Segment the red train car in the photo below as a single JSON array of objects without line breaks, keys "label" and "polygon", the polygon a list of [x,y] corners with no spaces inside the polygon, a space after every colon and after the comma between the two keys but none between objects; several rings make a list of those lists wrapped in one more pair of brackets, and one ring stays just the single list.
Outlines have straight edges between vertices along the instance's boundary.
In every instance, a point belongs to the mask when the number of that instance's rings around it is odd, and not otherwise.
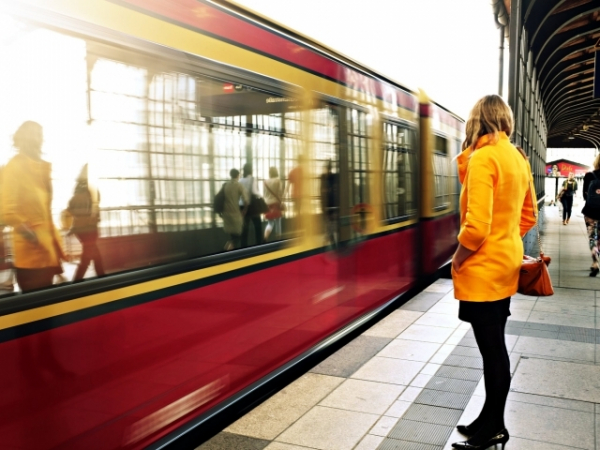
[{"label": "red train car", "polygon": [[[86,257],[69,220],[62,220],[63,276],[41,289],[21,293],[13,281],[20,250],[10,244],[19,227],[5,227],[4,260],[16,259],[15,270],[4,264],[0,316],[0,433],[3,450],[166,448],[213,417],[313,355],[389,310],[425,276],[433,276],[448,262],[455,247],[458,228],[458,185],[452,161],[459,148],[463,121],[429,99],[320,44],[231,3],[202,0],[21,0],[0,6],[0,54],[7,69],[0,76],[0,135],[11,136],[23,121],[34,120],[44,128],[43,159],[52,163],[51,215],[57,225],[84,175],[90,191],[99,192],[98,253],[82,280],[70,281]],[[234,168],[241,171],[251,172],[241,181],[258,197],[269,198],[268,185],[280,186],[281,218],[247,217],[234,250],[225,232],[238,208],[235,202],[231,217],[214,213],[213,199]],[[29,204],[18,205],[26,216]]]}]

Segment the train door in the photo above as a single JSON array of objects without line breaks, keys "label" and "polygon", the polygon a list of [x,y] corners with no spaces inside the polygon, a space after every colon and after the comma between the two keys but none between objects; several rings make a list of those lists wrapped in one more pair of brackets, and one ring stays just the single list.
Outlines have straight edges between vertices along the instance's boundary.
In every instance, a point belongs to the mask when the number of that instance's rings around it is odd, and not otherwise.
[{"label": "train door", "polygon": [[311,111],[314,156],[312,168],[313,176],[312,203],[322,223],[316,228],[323,238],[322,242],[330,250],[341,252],[347,250],[363,237],[369,218],[370,189],[369,184],[368,115],[366,111],[355,107],[322,101],[319,106]]},{"label": "train door", "polygon": [[360,294],[360,274],[358,269],[360,260],[367,258],[361,245],[369,218],[370,191],[369,186],[369,132],[368,115],[366,111],[353,105],[322,101],[311,113],[314,152],[313,177],[315,185],[313,191],[317,193],[317,197],[314,201],[320,225],[315,227],[326,249],[324,259],[330,264],[329,269],[335,271],[335,286],[331,287],[337,307],[341,304],[350,308],[341,314],[352,314],[353,306]]}]

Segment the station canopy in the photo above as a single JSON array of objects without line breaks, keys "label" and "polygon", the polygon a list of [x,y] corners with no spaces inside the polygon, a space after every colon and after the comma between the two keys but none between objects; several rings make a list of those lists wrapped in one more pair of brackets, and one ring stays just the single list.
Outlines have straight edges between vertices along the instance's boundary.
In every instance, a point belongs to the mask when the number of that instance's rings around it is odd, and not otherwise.
[{"label": "station canopy", "polygon": [[[539,91],[547,123],[547,148],[561,148],[568,147],[581,148],[600,147],[600,73],[593,73],[600,70],[600,61],[595,62],[596,54],[600,49],[600,0],[496,0],[510,16],[509,21],[513,20],[514,12],[518,7],[521,24],[528,37],[531,64],[536,72],[539,85]],[[594,98],[594,78],[596,76],[596,98]]]}]

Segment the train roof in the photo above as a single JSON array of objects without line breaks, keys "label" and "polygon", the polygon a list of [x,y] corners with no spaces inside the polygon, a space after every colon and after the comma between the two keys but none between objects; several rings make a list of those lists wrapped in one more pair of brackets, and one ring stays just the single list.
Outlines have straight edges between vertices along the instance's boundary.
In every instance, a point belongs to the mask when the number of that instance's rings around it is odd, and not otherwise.
[{"label": "train roof", "polygon": [[[232,11],[271,29],[291,39],[293,39],[304,45],[311,47],[315,50],[327,56],[381,81],[391,84],[418,97],[418,90],[410,88],[391,77],[389,77],[350,57],[308,36],[274,20],[258,12],[231,0],[209,0],[210,2]],[[451,115],[456,119],[460,121],[464,121],[464,119],[439,103],[430,100],[431,102]]]}]

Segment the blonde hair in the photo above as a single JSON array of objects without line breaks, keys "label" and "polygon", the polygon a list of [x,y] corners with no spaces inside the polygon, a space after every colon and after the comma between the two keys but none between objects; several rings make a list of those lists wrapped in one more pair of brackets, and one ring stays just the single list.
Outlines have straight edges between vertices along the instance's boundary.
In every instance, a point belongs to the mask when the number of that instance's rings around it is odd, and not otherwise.
[{"label": "blonde hair", "polygon": [[593,164],[594,170],[600,170],[600,152],[595,158]]},{"label": "blonde hair", "polygon": [[42,126],[38,123],[33,121],[24,121],[19,127],[13,136],[13,143],[14,147],[20,150],[27,148],[31,140],[31,135],[34,129],[41,130]]},{"label": "blonde hair", "polygon": [[469,147],[474,148],[480,138],[488,134],[493,134],[492,143],[498,142],[498,132],[504,131],[509,138],[512,133],[514,125],[513,113],[511,109],[499,95],[489,95],[480,99],[471,110],[469,118],[466,124],[466,137],[462,147],[463,150]]}]

